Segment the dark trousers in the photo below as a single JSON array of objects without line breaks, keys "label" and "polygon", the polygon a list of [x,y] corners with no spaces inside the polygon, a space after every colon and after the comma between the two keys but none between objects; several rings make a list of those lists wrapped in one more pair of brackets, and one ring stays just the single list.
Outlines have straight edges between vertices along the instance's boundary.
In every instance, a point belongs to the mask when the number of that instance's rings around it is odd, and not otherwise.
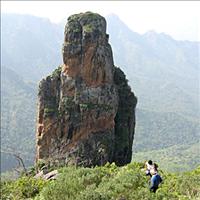
[{"label": "dark trousers", "polygon": [[150,190],[150,191],[155,193],[158,188],[159,187],[154,186],[153,188],[151,185]]},{"label": "dark trousers", "polygon": [[154,174],[151,178],[151,182],[150,191],[151,191],[155,193],[158,188],[158,186],[162,181],[161,177],[157,174],[155,176]]}]

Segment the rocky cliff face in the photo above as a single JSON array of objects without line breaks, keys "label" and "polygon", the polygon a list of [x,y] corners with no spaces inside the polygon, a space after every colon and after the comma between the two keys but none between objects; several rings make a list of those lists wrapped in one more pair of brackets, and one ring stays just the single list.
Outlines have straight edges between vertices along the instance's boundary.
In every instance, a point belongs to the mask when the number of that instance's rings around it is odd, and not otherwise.
[{"label": "rocky cliff face", "polygon": [[52,74],[41,81],[39,85],[39,94],[37,132],[36,136],[37,140],[37,150],[36,161],[42,159],[52,162],[57,162],[65,164],[73,164],[87,166],[102,165],[108,162],[115,162],[119,165],[127,164],[131,160],[135,121],[135,113],[136,99],[127,83],[124,73],[118,68],[114,67],[111,47],[108,42],[108,36],[106,33],[106,22],[104,18],[97,14],[88,12],[70,16],[67,24],[65,28],[65,35],[63,47],[63,65],[56,69]]}]

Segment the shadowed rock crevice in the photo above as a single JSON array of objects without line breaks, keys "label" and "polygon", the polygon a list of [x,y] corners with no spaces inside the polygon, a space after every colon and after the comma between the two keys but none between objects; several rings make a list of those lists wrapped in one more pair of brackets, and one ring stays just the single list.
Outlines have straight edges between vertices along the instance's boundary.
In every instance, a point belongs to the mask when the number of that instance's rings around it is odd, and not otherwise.
[{"label": "shadowed rock crevice", "polygon": [[137,99],[136,98],[132,92],[125,75],[121,69],[116,67],[115,66],[114,78],[114,82],[116,86],[118,94],[119,99],[118,104],[118,108],[117,113],[115,117],[115,141],[114,160],[117,165],[123,165],[131,161],[132,153],[132,148],[134,136],[135,118],[135,108],[137,103]]},{"label": "shadowed rock crevice", "polygon": [[108,42],[108,36],[106,33],[106,22],[104,18],[97,14],[87,12],[82,14],[73,15],[68,18],[68,22],[65,28],[65,32],[63,48],[63,65],[57,69],[49,76],[41,81],[39,87],[39,94],[37,132],[37,150],[36,161],[42,159],[52,162],[59,162],[65,164],[73,164],[87,166],[102,165],[108,162],[115,162],[119,165],[123,165],[131,161],[133,135],[134,135],[136,99],[127,83],[124,73],[118,68],[114,67],[112,51],[111,47]]}]

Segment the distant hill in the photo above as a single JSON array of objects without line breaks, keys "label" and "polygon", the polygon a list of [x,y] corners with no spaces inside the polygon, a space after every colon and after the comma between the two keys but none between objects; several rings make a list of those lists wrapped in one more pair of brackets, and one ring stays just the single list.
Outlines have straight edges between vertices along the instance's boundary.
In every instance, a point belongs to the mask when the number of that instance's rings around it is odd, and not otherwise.
[{"label": "distant hill", "polygon": [[136,135],[137,140],[134,141],[134,145],[133,147],[137,152],[151,150],[156,150],[165,148],[170,147],[174,145],[189,145],[195,143],[199,141],[199,135],[200,125],[198,121],[189,119],[185,117],[179,113],[171,112],[159,112],[143,110],[137,109],[137,118],[139,119],[137,123],[137,129],[139,134]]},{"label": "distant hill", "polygon": [[199,103],[199,67],[200,63],[198,57],[200,43],[196,42],[182,41],[177,41],[170,37],[170,36],[163,33],[159,34],[155,32],[151,31],[141,35],[132,31],[115,15],[112,15],[107,18],[108,30],[110,37],[110,43],[112,44],[115,61],[115,64],[121,66],[126,73],[131,85],[136,91],[139,100],[138,107],[144,109],[165,112],[178,112],[195,118],[200,116]]},{"label": "distant hill", "polygon": [[9,14],[1,14],[1,36],[2,54],[1,56],[3,65],[10,68],[23,78],[27,80],[32,80],[36,81],[40,80],[42,76],[46,76],[46,74],[50,73],[55,67],[62,63],[61,51],[63,38],[64,34],[63,29],[64,28],[59,25],[51,23],[48,19],[31,16],[27,15]]},{"label": "distant hill", "polygon": [[195,166],[199,166],[200,160],[199,154],[200,150],[200,142],[198,141],[192,144],[191,143],[182,145],[174,145],[169,147],[157,149],[155,150],[140,151],[136,152],[134,150],[133,156],[133,160],[137,160],[143,162],[144,162],[144,160],[154,159],[155,162],[159,164],[159,167],[164,169],[168,171],[178,172],[183,171],[188,171],[192,170]]},{"label": "distant hill", "polygon": [[[136,33],[131,30],[115,15],[107,16],[107,31],[109,34],[109,40],[113,49],[115,65],[121,67],[126,74],[130,84],[138,98],[138,102],[136,114],[136,131],[133,149],[135,153],[133,158],[137,160],[145,159],[144,155],[151,155],[152,151],[159,152],[154,159],[162,161],[163,155],[159,153],[165,151],[165,155],[176,158],[178,157],[170,153],[169,148],[178,154],[187,151],[193,152],[192,146],[198,144],[200,133],[199,119],[200,115],[199,96],[199,62],[198,58],[199,42],[178,41],[163,33],[158,33],[151,31],[143,35]],[[43,76],[48,74],[62,62],[62,58],[61,51],[63,39],[63,24],[53,24],[49,20],[32,16],[8,14],[9,15],[2,14],[2,37],[1,41],[2,45],[1,104],[1,129],[2,149],[10,146],[23,154],[33,162],[35,146],[35,131],[36,101],[38,82]],[[191,160],[191,167],[195,168],[197,164],[192,164],[194,160],[199,160],[194,152],[194,156],[188,159],[188,164]],[[183,170],[177,167],[176,170]]]},{"label": "distant hill", "polygon": [[35,142],[35,126],[36,104],[36,83],[24,82],[23,79],[12,70],[7,68],[3,67],[1,71],[1,152],[3,152],[1,155],[1,170],[3,171],[17,165],[17,160],[13,157],[13,153],[20,153],[20,155],[28,165],[33,164],[34,156],[35,148],[34,150]]}]

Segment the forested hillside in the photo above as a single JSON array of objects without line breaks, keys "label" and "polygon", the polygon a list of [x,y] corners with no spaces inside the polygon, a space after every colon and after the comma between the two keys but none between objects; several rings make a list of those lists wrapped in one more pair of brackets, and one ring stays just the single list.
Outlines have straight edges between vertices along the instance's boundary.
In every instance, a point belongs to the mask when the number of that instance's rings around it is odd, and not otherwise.
[{"label": "forested hillside", "polygon": [[2,66],[12,69],[14,71],[24,79],[34,81],[39,81],[43,75],[44,77],[53,70],[55,69],[55,67],[62,63],[61,50],[63,34],[63,28],[59,25],[51,23],[48,19],[30,16],[29,15],[9,14],[1,14],[1,39],[2,53],[1,57],[2,61]]},{"label": "forested hillside", "polygon": [[12,156],[15,153],[20,153],[20,156],[25,160],[28,165],[33,164],[34,156],[35,148],[34,150],[35,142],[34,135],[35,125],[36,105],[36,84],[31,82],[24,82],[23,79],[12,70],[5,67],[3,67],[1,71],[1,133],[1,170],[3,171],[11,168],[17,164],[17,160]]},{"label": "forested hillside", "polygon": [[[112,15],[107,17],[107,23],[109,36],[109,40],[113,49],[115,65],[122,67],[126,74],[130,84],[134,90],[138,99],[138,103],[136,113],[136,131],[133,148],[134,152],[134,159],[139,160],[143,160],[153,155],[152,159],[159,160],[161,166],[166,167],[165,163],[169,161],[173,164],[168,166],[168,170],[188,170],[197,166],[199,157],[197,154],[200,135],[199,117],[200,113],[199,108],[199,64],[198,55],[199,43],[186,41],[177,41],[163,33],[158,34],[152,31],[142,35],[134,32],[127,27],[118,17]],[[2,34],[1,42],[2,46],[1,101],[1,131],[2,149],[4,152],[14,150],[21,153],[25,159],[27,164],[32,163],[34,159],[35,141],[35,129],[36,105],[38,86],[38,82],[43,76],[48,74],[60,64],[62,63],[61,57],[61,53],[63,38],[63,24],[57,25],[52,23],[46,19],[30,16],[8,14],[10,15],[2,15],[2,26],[1,30]],[[11,158],[3,153],[1,159],[2,170],[9,169],[7,159],[11,163]],[[186,158],[187,164],[183,167],[178,164],[184,162]]]}]

